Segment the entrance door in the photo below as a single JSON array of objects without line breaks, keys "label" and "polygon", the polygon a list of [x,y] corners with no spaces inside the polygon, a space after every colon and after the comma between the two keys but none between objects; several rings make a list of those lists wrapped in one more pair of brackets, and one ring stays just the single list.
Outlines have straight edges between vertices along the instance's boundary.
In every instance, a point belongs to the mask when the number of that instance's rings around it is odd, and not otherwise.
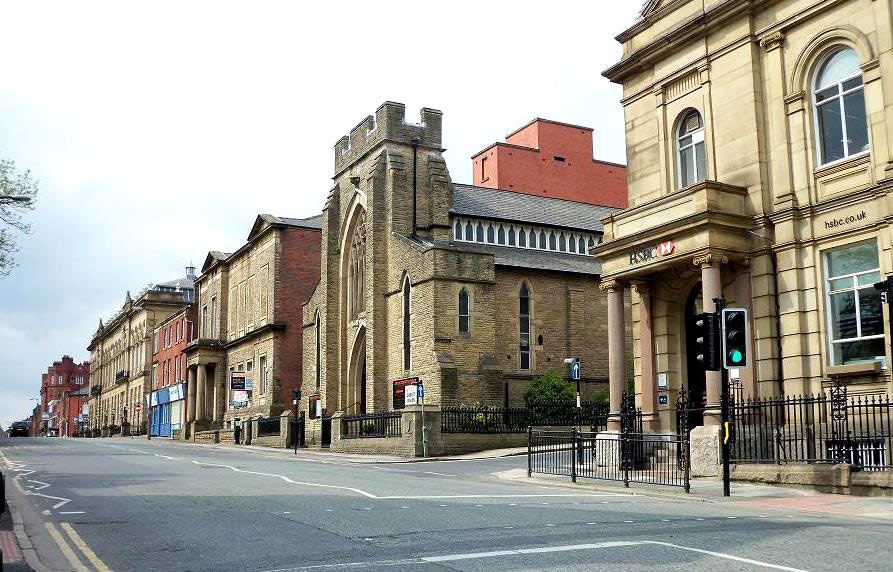
[{"label": "entrance door", "polygon": [[699,282],[692,290],[688,297],[684,310],[686,351],[687,379],[686,387],[689,392],[689,397],[692,407],[689,411],[688,428],[703,425],[703,410],[706,404],[706,371],[702,362],[697,359],[697,345],[698,330],[695,324],[698,315],[704,311],[703,306],[702,286]]},{"label": "entrance door", "polygon": [[361,365],[362,371],[361,371],[360,394],[360,399],[359,412],[364,415],[367,411],[367,373],[366,362],[364,358]]}]

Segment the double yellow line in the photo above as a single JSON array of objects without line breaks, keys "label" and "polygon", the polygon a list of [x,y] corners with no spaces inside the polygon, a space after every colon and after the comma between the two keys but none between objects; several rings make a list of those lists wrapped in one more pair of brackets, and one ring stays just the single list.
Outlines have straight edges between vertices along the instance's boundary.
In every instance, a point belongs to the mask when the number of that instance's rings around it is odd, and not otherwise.
[{"label": "double yellow line", "polygon": [[72,567],[72,570],[79,572],[91,572],[90,568],[84,565],[79,556],[78,552],[69,545],[69,540],[74,546],[89,562],[94,567],[97,572],[112,572],[110,568],[104,563],[86,543],[69,523],[60,523],[61,533],[54,523],[48,522],[45,525],[50,535]]}]

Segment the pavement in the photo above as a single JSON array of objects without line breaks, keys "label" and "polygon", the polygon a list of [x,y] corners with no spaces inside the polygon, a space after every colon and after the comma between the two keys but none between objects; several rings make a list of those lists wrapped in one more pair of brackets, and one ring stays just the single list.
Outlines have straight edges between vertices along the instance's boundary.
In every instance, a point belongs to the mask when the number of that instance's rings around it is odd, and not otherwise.
[{"label": "pavement", "polygon": [[597,481],[574,485],[564,478],[526,478],[526,458],[515,456],[455,459],[407,463],[384,457],[342,456],[334,453],[194,445],[161,440],[17,438],[0,441],[0,467],[15,478],[9,494],[37,560],[34,570],[257,571],[394,569],[399,570],[704,570],[795,570],[887,569],[891,561],[892,508],[888,500],[834,496],[764,485],[733,484],[733,498],[718,497],[719,481],[695,480],[692,496],[672,490],[639,487],[628,489]]}]

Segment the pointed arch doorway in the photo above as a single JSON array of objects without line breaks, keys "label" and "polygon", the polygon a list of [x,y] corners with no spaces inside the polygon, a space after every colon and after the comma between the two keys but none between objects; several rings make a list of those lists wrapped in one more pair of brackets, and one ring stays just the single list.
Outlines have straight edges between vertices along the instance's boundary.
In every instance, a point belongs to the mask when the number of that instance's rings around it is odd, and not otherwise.
[{"label": "pointed arch doorway", "polygon": [[365,328],[361,328],[356,337],[351,355],[349,374],[347,397],[347,401],[345,409],[350,414],[367,413],[367,375],[366,352],[366,332]]}]

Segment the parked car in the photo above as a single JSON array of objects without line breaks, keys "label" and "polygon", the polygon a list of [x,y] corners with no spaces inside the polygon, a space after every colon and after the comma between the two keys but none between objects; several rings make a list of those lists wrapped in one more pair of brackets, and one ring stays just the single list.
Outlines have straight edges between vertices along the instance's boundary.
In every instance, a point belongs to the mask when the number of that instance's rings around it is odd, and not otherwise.
[{"label": "parked car", "polygon": [[11,424],[9,431],[9,436],[12,437],[22,436],[27,437],[29,436],[29,425],[27,422],[19,421]]}]

